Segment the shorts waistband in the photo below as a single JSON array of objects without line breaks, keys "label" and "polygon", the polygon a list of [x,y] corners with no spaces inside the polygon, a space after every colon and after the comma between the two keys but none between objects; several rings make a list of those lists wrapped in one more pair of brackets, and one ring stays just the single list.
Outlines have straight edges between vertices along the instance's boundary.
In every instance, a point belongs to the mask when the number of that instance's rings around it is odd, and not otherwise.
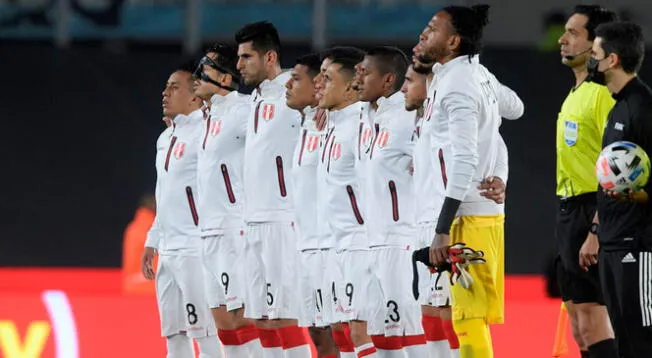
[{"label": "shorts waistband", "polygon": [[558,196],[558,199],[560,203],[576,203],[574,202],[583,203],[593,203],[597,202],[597,192],[590,192],[592,193],[579,194],[581,195],[564,197]]}]

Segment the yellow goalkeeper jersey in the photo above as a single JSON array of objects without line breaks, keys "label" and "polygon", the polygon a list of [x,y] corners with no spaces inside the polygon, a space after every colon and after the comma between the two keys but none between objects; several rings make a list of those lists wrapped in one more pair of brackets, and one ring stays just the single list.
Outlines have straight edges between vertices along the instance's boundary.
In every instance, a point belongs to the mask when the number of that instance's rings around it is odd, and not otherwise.
[{"label": "yellow goalkeeper jersey", "polygon": [[606,87],[590,82],[585,81],[578,87],[572,89],[563,103],[557,121],[556,149],[557,153],[557,195],[563,197],[570,197],[597,191],[598,183],[595,172],[595,164],[602,147],[602,137],[608,114],[615,104],[614,100]]}]

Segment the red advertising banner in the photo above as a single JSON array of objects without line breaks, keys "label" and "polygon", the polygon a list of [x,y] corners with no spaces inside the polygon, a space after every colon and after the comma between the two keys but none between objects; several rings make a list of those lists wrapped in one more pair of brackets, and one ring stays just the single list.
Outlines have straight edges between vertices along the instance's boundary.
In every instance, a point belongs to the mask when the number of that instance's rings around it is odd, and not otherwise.
[{"label": "red advertising banner", "polygon": [[[0,269],[0,357],[9,358],[161,358],[165,357],[165,342],[160,336],[157,306],[153,295],[130,296],[121,292],[121,276],[119,270],[26,270]],[[505,358],[522,357],[525,351],[530,358],[546,358],[551,356],[560,304],[558,300],[544,298],[543,281],[537,277],[511,277],[507,279],[506,323],[492,328],[495,357]],[[566,358],[579,358],[568,329],[567,336],[569,353]]]}]

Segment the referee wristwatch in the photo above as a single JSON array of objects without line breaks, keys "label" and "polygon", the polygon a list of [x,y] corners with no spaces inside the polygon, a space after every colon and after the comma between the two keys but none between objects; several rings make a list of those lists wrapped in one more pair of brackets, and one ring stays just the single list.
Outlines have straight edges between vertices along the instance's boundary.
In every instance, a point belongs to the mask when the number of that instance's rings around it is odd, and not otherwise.
[{"label": "referee wristwatch", "polygon": [[592,223],[589,230],[590,233],[596,235],[598,234],[599,224],[597,223]]}]

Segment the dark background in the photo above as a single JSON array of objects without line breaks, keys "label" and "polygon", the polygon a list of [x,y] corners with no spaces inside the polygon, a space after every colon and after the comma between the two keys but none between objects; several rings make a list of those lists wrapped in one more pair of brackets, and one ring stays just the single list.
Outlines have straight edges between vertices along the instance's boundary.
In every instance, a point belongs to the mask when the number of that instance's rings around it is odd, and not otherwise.
[{"label": "dark background", "polygon": [[[0,266],[83,266],[116,267],[121,263],[122,235],[136,208],[141,194],[153,191],[155,180],[154,159],[156,138],[165,126],[161,121],[161,91],[169,73],[185,59],[177,48],[127,46],[128,56],[123,53],[113,53],[91,43],[68,50],[57,50],[46,44],[4,43],[0,45],[0,105],[2,124],[0,177]],[[509,149],[510,167],[506,211],[506,268],[509,273],[541,273],[554,244],[555,190],[555,123],[559,108],[574,81],[571,71],[562,65],[558,54],[516,49],[486,48],[480,59],[504,83],[518,92],[526,105],[525,116],[517,121],[504,121],[501,130]],[[285,67],[291,66],[295,56],[310,51],[308,45],[285,48],[282,56]]]}]

